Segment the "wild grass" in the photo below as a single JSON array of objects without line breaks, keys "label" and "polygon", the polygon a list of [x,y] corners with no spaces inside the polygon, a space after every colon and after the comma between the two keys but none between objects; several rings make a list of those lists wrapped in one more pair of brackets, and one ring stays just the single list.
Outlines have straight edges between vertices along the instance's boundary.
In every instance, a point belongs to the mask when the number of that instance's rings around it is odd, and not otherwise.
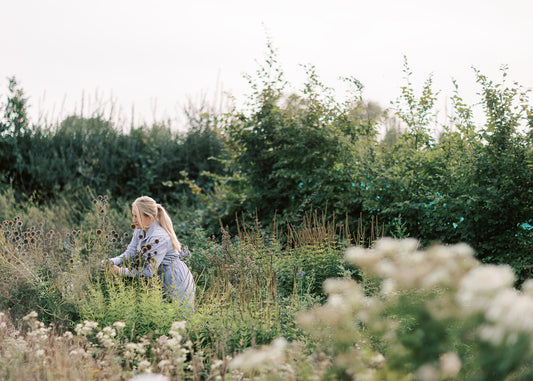
[{"label": "wild grass", "polygon": [[[118,229],[115,224],[123,213],[104,196],[96,196],[80,227],[59,230],[45,227],[45,223],[28,226],[24,218],[38,215],[37,209],[17,207],[17,215],[1,223],[0,239],[0,378],[7,380],[123,380],[150,373],[176,380],[527,380],[533,375],[533,327],[528,318],[533,312],[533,283],[526,281],[521,291],[514,288],[516,279],[510,267],[482,264],[474,258],[472,249],[465,245],[434,246],[422,251],[417,240],[379,239],[364,249],[365,237],[350,233],[346,226],[321,219],[313,211],[300,227],[286,226],[268,234],[257,221],[251,227],[239,222],[235,237],[222,227],[220,238],[205,238],[200,242],[183,242],[190,254],[184,258],[194,275],[197,285],[196,311],[192,316],[184,314],[177,305],[163,298],[159,279],[129,280],[101,271],[100,260],[122,251],[130,237],[127,228]],[[380,237],[379,223],[373,221],[373,237]],[[0,200],[13,212],[5,194]],[[187,237],[199,237],[200,228],[194,227],[195,234]]]},{"label": "wild grass", "polygon": [[[53,327],[54,340],[85,322],[97,324],[98,330],[123,324],[120,339],[113,344],[123,346],[143,343],[153,345],[164,336],[168,336],[174,322],[187,320],[187,334],[202,359],[189,355],[188,362],[199,364],[203,378],[209,377],[211,366],[218,369],[220,362],[248,348],[268,344],[278,336],[306,341],[305,335],[295,322],[296,312],[325,300],[320,283],[323,279],[343,273],[341,243],[330,230],[325,230],[310,219],[300,230],[290,227],[290,236],[280,232],[269,237],[259,226],[238,225],[238,235],[232,237],[223,227],[219,239],[203,237],[201,242],[182,242],[191,255],[184,259],[193,272],[197,285],[196,313],[192,317],[186,315],[174,304],[164,299],[157,278],[146,280],[123,279],[100,271],[100,260],[116,255],[125,249],[131,237],[122,207],[110,204],[108,196],[96,196],[84,212],[78,209],[76,218],[57,221],[57,227],[46,217],[56,209],[60,215],[71,216],[69,202],[39,209],[32,204],[18,205],[11,193],[0,196],[6,216],[15,216],[4,220],[0,233],[0,310],[4,312],[4,320],[18,322],[33,313],[43,327]],[[92,364],[99,370],[112,363],[134,373],[140,369],[115,358]],[[7,322],[14,340],[27,340],[22,328]],[[38,378],[54,379],[64,377],[58,373],[43,373]],[[94,377],[107,378],[116,371],[92,372]],[[194,234],[187,236],[199,239],[201,228],[193,228]],[[90,354],[92,358],[107,358],[107,353]],[[22,370],[3,375],[8,379]],[[30,227],[26,218],[39,223]],[[327,262],[327,268],[312,268]],[[92,342],[91,348],[104,344]],[[80,223],[73,229],[74,220]],[[55,361],[48,357],[47,363]],[[307,260],[307,256],[317,257]]]}]

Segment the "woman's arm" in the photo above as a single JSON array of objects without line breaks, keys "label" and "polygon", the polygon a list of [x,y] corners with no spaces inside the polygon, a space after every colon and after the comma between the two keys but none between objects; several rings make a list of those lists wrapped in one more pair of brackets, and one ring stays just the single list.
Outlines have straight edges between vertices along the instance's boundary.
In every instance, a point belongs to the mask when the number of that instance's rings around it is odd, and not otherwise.
[{"label": "woman's arm", "polygon": [[130,243],[124,252],[118,256],[113,258],[109,258],[108,261],[114,265],[118,265],[122,264],[124,260],[129,260],[136,254],[137,250],[138,242],[143,238],[145,233],[140,229],[136,229],[133,233],[132,239]]},{"label": "woman's arm", "polygon": [[150,277],[157,273],[158,268],[165,256],[167,252],[172,246],[170,238],[167,234],[157,234],[147,238],[146,242],[140,247],[145,249],[142,255],[143,261],[142,267],[137,269],[133,268],[131,269],[123,267],[118,268],[119,274],[122,276],[137,277],[141,276]]}]

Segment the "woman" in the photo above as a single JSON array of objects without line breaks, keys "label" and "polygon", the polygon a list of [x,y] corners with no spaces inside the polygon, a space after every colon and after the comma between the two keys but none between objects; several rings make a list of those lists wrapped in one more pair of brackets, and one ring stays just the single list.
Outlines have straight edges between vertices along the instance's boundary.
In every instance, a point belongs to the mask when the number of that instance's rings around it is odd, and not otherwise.
[{"label": "woman", "polygon": [[[164,208],[149,196],[143,196],[136,199],[132,205],[133,224],[135,228],[132,240],[125,252],[118,256],[102,262],[107,262],[111,271],[122,276],[137,277],[152,277],[156,271],[162,280],[165,295],[183,304],[185,308],[193,312],[194,308],[195,286],[192,274],[185,263],[180,260],[181,245],[176,236],[170,217]],[[134,265],[127,267],[118,267],[125,262]]]}]

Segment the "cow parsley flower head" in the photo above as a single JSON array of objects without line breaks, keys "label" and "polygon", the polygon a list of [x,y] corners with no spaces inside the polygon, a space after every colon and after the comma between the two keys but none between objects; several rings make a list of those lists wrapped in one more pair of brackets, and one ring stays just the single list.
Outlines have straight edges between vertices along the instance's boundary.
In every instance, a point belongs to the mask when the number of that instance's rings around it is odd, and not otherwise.
[{"label": "cow parsley flower head", "polygon": [[269,369],[274,365],[279,365],[283,360],[285,356],[285,352],[288,342],[283,338],[277,338],[269,345],[267,345],[259,349],[250,349],[238,355],[231,361],[230,366],[231,369],[240,369],[246,371],[259,371]]},{"label": "cow parsley flower head", "polygon": [[515,280],[515,275],[511,267],[506,265],[483,265],[472,269],[462,278],[457,295],[457,300],[460,306],[466,311],[472,313],[485,312],[488,308],[492,299],[503,289],[513,287]]}]

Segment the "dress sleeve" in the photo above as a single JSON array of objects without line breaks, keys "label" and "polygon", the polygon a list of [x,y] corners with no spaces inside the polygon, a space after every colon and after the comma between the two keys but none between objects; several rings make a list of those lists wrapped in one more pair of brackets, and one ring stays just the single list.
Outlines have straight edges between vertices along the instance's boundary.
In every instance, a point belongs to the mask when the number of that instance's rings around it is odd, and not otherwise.
[{"label": "dress sleeve", "polygon": [[108,259],[112,263],[117,266],[123,263],[124,260],[129,260],[136,254],[137,250],[138,243],[144,233],[141,229],[136,229],[133,233],[132,239],[130,243],[122,254],[116,257]]},{"label": "dress sleeve", "polygon": [[141,246],[143,262],[142,268],[136,269],[120,268],[119,271],[120,275],[132,277],[151,277],[155,275],[159,266],[164,258],[171,244],[170,237],[167,235],[162,234],[148,237],[146,242]]}]

